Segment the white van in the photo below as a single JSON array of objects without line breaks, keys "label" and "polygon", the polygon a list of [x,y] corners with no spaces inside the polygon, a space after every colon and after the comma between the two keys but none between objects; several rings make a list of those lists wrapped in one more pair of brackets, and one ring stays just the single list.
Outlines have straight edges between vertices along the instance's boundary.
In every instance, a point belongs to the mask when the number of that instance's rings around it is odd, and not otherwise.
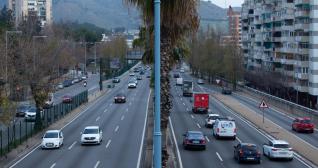
[{"label": "white van", "polygon": [[177,78],[176,85],[178,86],[182,86],[183,84],[183,78]]},{"label": "white van", "polygon": [[217,138],[217,139],[221,137],[228,138],[232,138],[234,141],[236,138],[236,133],[237,129],[236,126],[235,121],[227,118],[217,118],[213,126],[213,136]]}]

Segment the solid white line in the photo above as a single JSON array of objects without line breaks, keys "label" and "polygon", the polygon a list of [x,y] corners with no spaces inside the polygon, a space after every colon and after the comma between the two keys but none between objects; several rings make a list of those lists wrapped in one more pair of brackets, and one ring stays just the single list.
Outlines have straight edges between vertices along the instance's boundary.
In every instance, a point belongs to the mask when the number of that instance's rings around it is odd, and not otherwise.
[{"label": "solid white line", "polygon": [[243,143],[242,142],[238,137],[236,137],[236,141],[237,139],[239,143]]},{"label": "solid white line", "polygon": [[111,140],[108,140],[107,144],[106,145],[106,150],[108,148],[111,142]]},{"label": "solid white line", "polygon": [[218,152],[216,152],[216,154],[221,162],[223,162],[223,160]]},{"label": "solid white line", "polygon": [[206,136],[205,137],[208,142],[210,142],[209,138]]},{"label": "solid white line", "polygon": [[120,126],[116,126],[115,131],[116,133],[118,131],[119,127]]},{"label": "solid white line", "polygon": [[146,108],[146,113],[144,122],[144,126],[143,130],[141,143],[140,146],[138,159],[137,163],[136,168],[140,168],[140,166],[142,151],[144,142],[145,132],[147,120],[149,103],[151,92],[151,90],[150,90],[148,98],[148,100]]},{"label": "solid white line", "polygon": [[105,108],[104,113],[106,113],[108,109],[106,109]]},{"label": "solid white line", "polygon": [[56,164],[57,163],[55,163],[51,165],[50,168],[54,168]]},{"label": "solid white line", "polygon": [[200,129],[202,127],[197,123],[197,125]]},{"label": "solid white line", "polygon": [[94,167],[95,168],[97,168],[100,163],[100,161],[97,161]]},{"label": "solid white line", "polygon": [[194,117],[191,113],[191,118],[195,119],[194,118]]},{"label": "solid white line", "polygon": [[96,120],[96,122],[101,118],[99,117],[97,117]]},{"label": "solid white line", "polygon": [[74,141],[68,148],[69,151],[77,142],[78,141]]},{"label": "solid white line", "polygon": [[124,118],[124,114],[121,118],[121,122]]},{"label": "solid white line", "polygon": [[125,110],[128,111],[128,108]]},{"label": "solid white line", "polygon": [[174,131],[174,129],[173,125],[171,121],[171,119],[169,116],[169,126],[170,124],[172,134],[176,148],[177,153],[178,161],[180,168],[183,168],[181,157],[177,142]]},{"label": "solid white line", "polygon": [[[61,130],[62,130],[77,119],[79,117],[83,114],[89,109],[93,106],[98,102],[102,100],[103,96],[100,97],[91,104],[86,109],[80,113],[74,118],[69,122],[62,127]],[[31,148],[33,148],[30,152],[25,155],[12,165],[8,168],[13,168],[15,166],[27,157],[32,153],[39,148],[41,144],[39,143],[37,144],[36,144]],[[110,92],[110,90],[106,92],[106,93]]]},{"label": "solid white line", "polygon": [[185,106],[185,103],[182,104]]}]

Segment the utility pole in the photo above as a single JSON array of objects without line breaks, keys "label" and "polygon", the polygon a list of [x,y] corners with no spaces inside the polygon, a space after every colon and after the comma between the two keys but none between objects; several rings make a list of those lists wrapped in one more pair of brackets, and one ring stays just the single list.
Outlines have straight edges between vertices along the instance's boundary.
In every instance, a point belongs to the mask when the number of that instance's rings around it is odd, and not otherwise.
[{"label": "utility pole", "polygon": [[6,76],[5,78],[7,83],[8,79],[8,34],[13,33],[22,34],[22,31],[6,31],[6,48],[5,52],[6,58],[5,56],[6,60],[6,66],[5,70]]},{"label": "utility pole", "polygon": [[154,132],[154,168],[161,168],[162,166],[162,159],[161,142],[161,138],[162,134],[160,128],[161,117],[160,115],[161,111],[160,106],[160,59],[160,0],[154,0],[154,11],[155,9],[154,16],[155,40],[154,45],[155,49],[155,111]]}]

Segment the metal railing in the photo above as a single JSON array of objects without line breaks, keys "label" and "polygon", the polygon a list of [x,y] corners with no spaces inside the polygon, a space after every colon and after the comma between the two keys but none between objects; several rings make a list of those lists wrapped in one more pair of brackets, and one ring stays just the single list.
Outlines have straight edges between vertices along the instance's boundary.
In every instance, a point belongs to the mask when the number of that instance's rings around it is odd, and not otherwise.
[{"label": "metal railing", "polygon": [[[41,130],[35,130],[34,127],[34,122],[28,122],[24,120],[20,120],[19,122],[13,123],[5,128],[0,130],[0,156],[4,156],[19,145],[21,144],[29,138],[36,134],[36,133]],[[48,127],[63,117],[70,112],[84,103],[88,102],[88,92],[87,90],[81,93],[80,93],[72,98],[72,102],[68,103],[59,103],[48,109],[44,109],[41,115],[42,124],[43,124],[42,130]]]}]

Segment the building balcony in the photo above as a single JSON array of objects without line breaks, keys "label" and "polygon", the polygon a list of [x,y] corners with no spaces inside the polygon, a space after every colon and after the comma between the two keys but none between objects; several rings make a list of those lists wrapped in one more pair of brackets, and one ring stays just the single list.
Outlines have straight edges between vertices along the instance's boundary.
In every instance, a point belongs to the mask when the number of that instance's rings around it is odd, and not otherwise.
[{"label": "building balcony", "polygon": [[309,67],[309,62],[308,61],[304,61],[296,60],[294,65],[298,67]]},{"label": "building balcony", "polygon": [[300,54],[304,54],[308,55],[309,53],[309,49],[307,48],[297,48],[297,53]]},{"label": "building balcony", "polygon": [[294,27],[295,30],[303,30],[308,31],[309,29],[309,24],[303,23],[296,23]]},{"label": "building balcony", "polygon": [[281,25],[281,30],[287,30],[291,31],[294,30],[294,25],[283,25],[282,27]]},{"label": "building balcony", "polygon": [[294,7],[294,3],[288,3],[284,2],[283,4],[282,2],[282,8],[293,8]]},{"label": "building balcony", "polygon": [[290,77],[294,77],[294,72],[292,69],[291,71],[287,70],[283,70],[282,74]]},{"label": "building balcony", "polygon": [[282,36],[281,39],[281,41],[288,42],[293,42],[295,40],[294,37],[288,36]]},{"label": "building balcony", "polygon": [[294,3],[295,5],[299,5],[308,4],[310,3],[310,0],[295,0]]},{"label": "building balcony", "polygon": [[303,10],[299,10],[295,12],[295,17],[309,17],[310,13],[310,11]]},{"label": "building balcony", "polygon": [[309,42],[309,36],[296,36],[295,39],[296,42]]},{"label": "building balcony", "polygon": [[296,78],[304,80],[308,80],[308,74],[302,73],[295,73],[294,76]]},{"label": "building balcony", "polygon": [[287,65],[294,65],[295,64],[295,60],[291,59],[280,59],[281,63]]},{"label": "building balcony", "polygon": [[283,47],[282,49],[281,47],[281,52],[286,53],[297,53],[297,49],[295,48],[287,48]]},{"label": "building balcony", "polygon": [[261,36],[256,36],[255,39],[255,41],[259,42],[263,41],[263,37]]},{"label": "building balcony", "polygon": [[281,37],[273,37],[273,41],[278,42],[282,41],[281,40]]}]

